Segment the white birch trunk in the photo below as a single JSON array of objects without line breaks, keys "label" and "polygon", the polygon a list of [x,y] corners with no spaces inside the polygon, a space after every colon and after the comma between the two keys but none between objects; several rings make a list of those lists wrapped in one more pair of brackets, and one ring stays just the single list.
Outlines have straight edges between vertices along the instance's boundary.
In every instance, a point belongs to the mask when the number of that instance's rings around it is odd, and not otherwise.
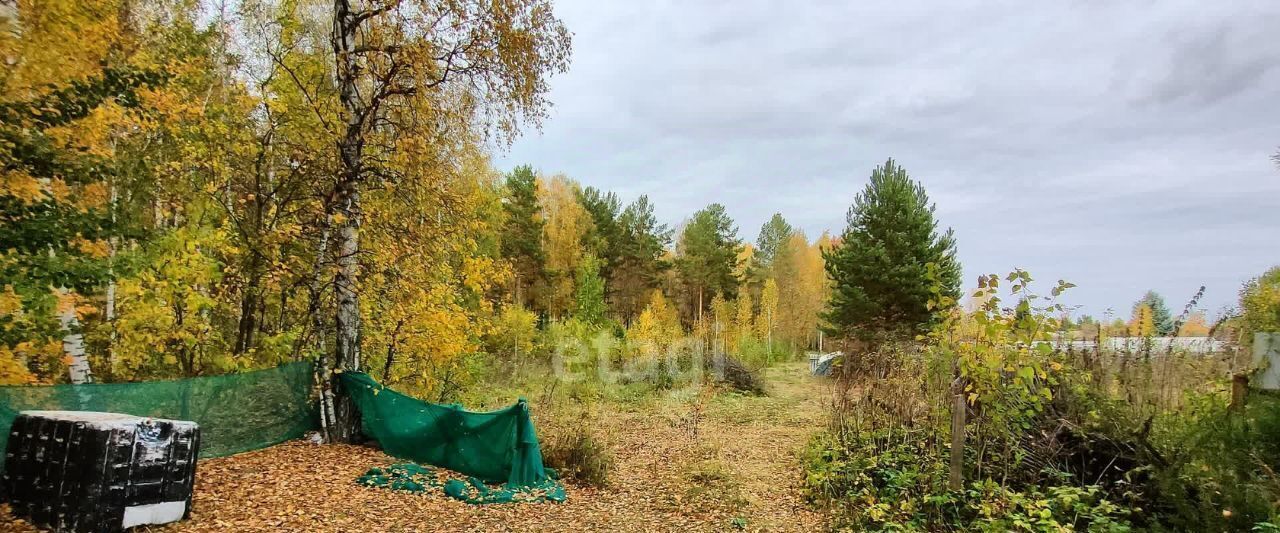
[{"label": "white birch trunk", "polygon": [[76,313],[74,299],[69,290],[65,288],[59,288],[59,318],[63,334],[63,351],[70,360],[68,368],[70,382],[74,384],[80,384],[92,382],[92,376],[89,362],[85,350],[83,335],[79,330],[80,324]]}]

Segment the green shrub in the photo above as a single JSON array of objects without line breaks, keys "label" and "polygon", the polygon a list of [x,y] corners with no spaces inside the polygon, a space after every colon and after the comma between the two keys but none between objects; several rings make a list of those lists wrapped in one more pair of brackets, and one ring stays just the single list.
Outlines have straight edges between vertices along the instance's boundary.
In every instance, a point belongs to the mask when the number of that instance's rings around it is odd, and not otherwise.
[{"label": "green shrub", "polygon": [[1280,399],[1267,394],[1254,394],[1243,412],[1229,412],[1225,393],[1194,398],[1187,410],[1163,417],[1156,422],[1152,484],[1149,490],[1158,496],[1161,507],[1155,510],[1163,525],[1178,530],[1247,530],[1262,522],[1273,522],[1280,517],[1280,478],[1275,471],[1280,465]]},{"label": "green shrub", "polygon": [[1133,511],[1109,501],[1099,487],[1050,484],[1014,490],[991,480],[975,482],[962,491],[947,490],[948,470],[943,455],[925,431],[880,431],[867,433],[849,430],[821,435],[811,442],[803,455],[806,496],[813,502],[831,511],[835,526],[855,530],[1071,531],[1126,531],[1130,528],[1128,517]]},{"label": "green shrub", "polygon": [[[974,299],[983,302],[975,312],[952,314],[914,350],[872,345],[848,359],[837,377],[831,432],[813,442],[805,454],[806,489],[811,500],[830,509],[838,524],[854,529],[1003,530],[1124,530],[1132,527],[1160,531],[1271,531],[1280,519],[1280,397],[1256,392],[1242,411],[1229,411],[1226,375],[1247,364],[1229,353],[1190,357],[1173,354],[1059,350],[1049,341],[1065,308],[1056,298],[1072,285],[1060,280],[1046,298],[1030,291],[1031,275],[1018,269],[1006,277],[982,276]],[[965,480],[974,480],[963,490],[947,490],[947,463],[953,398],[962,392],[966,407]],[[1009,285],[1008,308],[996,293],[1003,284]],[[945,307],[953,303],[935,287],[936,303]]]}]

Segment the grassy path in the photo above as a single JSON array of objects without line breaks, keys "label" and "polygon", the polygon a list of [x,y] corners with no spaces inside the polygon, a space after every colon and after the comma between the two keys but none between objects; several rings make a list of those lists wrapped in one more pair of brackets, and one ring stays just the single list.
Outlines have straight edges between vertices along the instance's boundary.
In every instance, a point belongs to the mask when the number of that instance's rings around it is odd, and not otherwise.
[{"label": "grassy path", "polygon": [[[600,418],[616,461],[609,488],[599,489],[568,485],[569,501],[563,504],[468,505],[437,494],[417,495],[356,486],[354,479],[370,467],[395,461],[371,447],[319,446],[296,442],[225,458],[201,461],[192,518],[161,530],[172,531],[720,531],[738,529],[757,531],[810,531],[822,529],[822,517],[806,508],[801,498],[798,452],[824,421],[822,405],[828,394],[821,382],[807,376],[807,367],[797,362],[766,370],[770,396],[752,397],[690,389],[675,390],[637,403],[601,405]],[[0,510],[0,531],[34,531]]]},{"label": "grassy path", "polygon": [[722,459],[740,483],[745,506],[741,511],[748,529],[812,531],[820,527],[820,517],[808,509],[802,498],[800,487],[802,479],[798,454],[812,436],[827,420],[823,406],[829,395],[820,382],[807,374],[807,364],[800,363],[771,368],[766,373],[770,396],[764,397],[717,396],[709,409],[706,436],[721,453]]}]

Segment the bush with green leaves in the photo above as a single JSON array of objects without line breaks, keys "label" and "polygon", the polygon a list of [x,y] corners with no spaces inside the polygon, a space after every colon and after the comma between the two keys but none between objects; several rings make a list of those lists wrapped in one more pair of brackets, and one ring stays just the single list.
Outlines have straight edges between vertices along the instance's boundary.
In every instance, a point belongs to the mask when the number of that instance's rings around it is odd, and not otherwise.
[{"label": "bush with green leaves", "polygon": [[[1160,531],[1270,530],[1280,517],[1280,398],[1256,392],[1243,409],[1230,409],[1228,370],[1240,368],[1230,355],[1188,360],[1167,353],[1136,358],[1131,353],[1063,352],[1047,341],[1065,307],[1057,299],[1071,284],[1060,281],[1044,296],[1034,293],[1030,274],[1017,269],[1005,277],[981,276],[975,299],[980,308],[970,314],[952,313],[916,348],[881,347],[869,357],[849,360],[859,371],[843,372],[830,432],[814,442],[805,456],[806,484],[811,499],[832,509],[839,522],[854,529],[1001,530],[1123,530],[1130,527]],[[967,417],[962,491],[947,490],[952,397],[962,393]],[[950,307],[949,295],[935,288],[930,306]],[[1181,374],[1151,379],[1153,372]],[[1170,382],[1180,390],[1164,390]]]},{"label": "bush with green leaves", "polygon": [[1129,531],[1129,516],[1135,511],[1108,500],[1103,490],[1096,486],[1052,483],[1015,490],[990,479],[973,482],[960,491],[948,490],[948,468],[930,430],[912,430],[848,431],[824,434],[813,441],[803,455],[806,494],[810,500],[830,510],[836,528],[861,531],[912,530],[938,531],[953,530],[976,531]]},{"label": "bush with green leaves", "polygon": [[1239,296],[1241,339],[1244,344],[1251,345],[1255,333],[1280,333],[1280,265],[1269,269],[1260,276],[1249,281],[1241,288]]},{"label": "bush with green leaves", "polygon": [[1152,508],[1162,525],[1173,530],[1247,530],[1262,522],[1277,522],[1280,518],[1280,414],[1280,399],[1268,394],[1255,394],[1241,411],[1230,411],[1225,388],[1222,392],[1195,396],[1184,410],[1157,417],[1153,423],[1152,448],[1146,452],[1152,473],[1148,488],[1159,505]]}]

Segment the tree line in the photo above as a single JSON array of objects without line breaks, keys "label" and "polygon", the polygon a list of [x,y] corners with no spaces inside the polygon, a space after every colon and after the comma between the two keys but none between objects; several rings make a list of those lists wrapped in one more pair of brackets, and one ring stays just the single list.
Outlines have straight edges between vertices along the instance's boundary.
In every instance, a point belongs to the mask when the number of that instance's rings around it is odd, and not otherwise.
[{"label": "tree line", "polygon": [[[818,316],[828,291],[821,250],[834,244],[826,234],[812,239],[774,214],[753,244],[745,241],[723,206],[713,203],[672,227],[658,221],[648,197],[629,199],[524,165],[501,173],[490,155],[546,116],[548,78],[568,68],[572,36],[544,0],[453,2],[410,0],[365,3],[248,1],[207,11],[189,2],[61,1],[25,3],[1,14],[0,53],[9,66],[0,77],[0,153],[4,164],[0,184],[0,384],[131,381],[222,374],[312,358],[324,369],[367,369],[410,387],[432,391],[464,371],[476,353],[520,350],[520,333],[572,323],[667,342],[682,335],[723,336],[735,350],[743,338],[758,339],[769,353],[803,349],[819,342]],[[346,418],[341,400],[328,396],[324,416]]]},{"label": "tree line", "polygon": [[[495,234],[501,224],[500,181],[488,154],[546,116],[548,78],[568,68],[572,37],[546,1],[448,2],[393,0],[382,2],[257,1],[212,5],[187,2],[57,0],[19,3],[0,12],[0,54],[6,62],[0,100],[0,234],[5,246],[0,266],[0,380],[8,384],[144,380],[235,372],[313,358],[321,369],[368,369],[372,355],[419,369],[423,377],[449,372],[456,355],[473,351],[507,274]],[[325,418],[349,420],[350,410],[326,392]]]}]

